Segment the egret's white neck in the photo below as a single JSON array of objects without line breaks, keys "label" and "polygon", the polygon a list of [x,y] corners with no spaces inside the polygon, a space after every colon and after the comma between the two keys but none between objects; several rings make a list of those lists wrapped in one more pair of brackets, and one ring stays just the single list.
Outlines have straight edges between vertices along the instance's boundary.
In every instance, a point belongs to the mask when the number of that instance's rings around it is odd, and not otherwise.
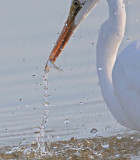
[{"label": "egret's white neck", "polygon": [[109,8],[109,16],[108,20],[103,23],[100,30],[99,37],[97,45],[97,68],[99,68],[99,70],[103,69],[104,71],[105,73],[106,71],[107,76],[106,78],[108,79],[109,83],[112,83],[112,71],[118,50],[121,42],[124,35],[126,21],[126,17],[125,6],[123,2],[123,0],[107,0]]},{"label": "egret's white neck", "polygon": [[122,12],[124,10],[122,9],[121,8],[125,7],[123,1],[124,0],[107,0],[109,8],[109,16],[110,18],[115,14],[119,12]]},{"label": "egret's white neck", "polygon": [[103,23],[101,27],[97,44],[96,53],[97,53],[96,58],[96,62],[98,75],[101,88],[104,99],[115,118],[119,121],[118,117],[120,117],[120,122],[124,122],[125,126],[127,122],[127,118],[125,118],[123,111],[117,112],[119,111],[114,109],[117,107],[117,103],[119,105],[115,96],[114,97],[112,82],[112,71],[116,58],[117,53],[121,42],[124,35],[126,21],[126,17],[125,6],[123,2],[123,0],[107,0],[109,8],[109,16],[108,20]]}]

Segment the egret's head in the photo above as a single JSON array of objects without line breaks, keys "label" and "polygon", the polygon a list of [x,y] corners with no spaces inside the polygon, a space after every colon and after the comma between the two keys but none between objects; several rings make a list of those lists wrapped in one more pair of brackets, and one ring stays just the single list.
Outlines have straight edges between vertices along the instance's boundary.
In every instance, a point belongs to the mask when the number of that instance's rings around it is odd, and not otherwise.
[{"label": "egret's head", "polygon": [[[76,29],[82,21],[83,20],[85,19],[90,12],[96,5],[99,0],[72,0],[70,9],[69,14],[64,26],[60,35],[56,43],[56,44],[53,49],[48,61],[55,62],[56,59],[59,55],[68,41],[72,34]],[[47,69],[49,68],[48,63],[47,63],[46,67]]]},{"label": "egret's head", "polygon": [[[81,22],[82,21],[87,17],[90,12],[96,5],[99,0],[72,0],[71,6],[69,14],[70,17],[75,16],[74,18],[74,22],[77,27]],[[75,13],[75,15],[72,14]]]}]

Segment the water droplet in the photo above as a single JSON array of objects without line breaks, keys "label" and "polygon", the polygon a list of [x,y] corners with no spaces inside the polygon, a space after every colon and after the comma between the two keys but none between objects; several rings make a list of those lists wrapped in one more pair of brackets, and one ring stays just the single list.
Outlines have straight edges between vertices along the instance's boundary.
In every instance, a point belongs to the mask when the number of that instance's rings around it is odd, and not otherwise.
[{"label": "water droplet", "polygon": [[135,138],[132,136],[129,138],[132,140]]},{"label": "water droplet", "polygon": [[140,21],[137,19],[135,19],[136,24],[138,22]]},{"label": "water droplet", "polygon": [[45,107],[48,107],[50,104],[47,100],[44,104]]},{"label": "water droplet", "polygon": [[98,71],[102,71],[104,69],[100,67],[99,66]]},{"label": "water droplet", "polygon": [[105,149],[109,148],[109,142],[107,140],[103,140],[101,143],[102,148],[106,148]]},{"label": "water droplet", "polygon": [[46,78],[43,79],[43,80],[46,86],[47,84],[48,86],[48,82]]},{"label": "water droplet", "polygon": [[23,62],[26,62],[26,60],[27,59],[23,58]]},{"label": "water droplet", "polygon": [[94,159],[94,156],[93,155],[89,155],[90,160],[91,159]]},{"label": "water droplet", "polygon": [[58,140],[62,137],[58,135],[57,137],[57,141]]},{"label": "water droplet", "polygon": [[80,101],[80,105],[83,105],[85,103],[81,102]]},{"label": "water droplet", "polygon": [[93,42],[92,41],[91,46],[94,46],[95,43]]},{"label": "water droplet", "polygon": [[29,107],[29,104],[27,104],[26,107]]},{"label": "water droplet", "polygon": [[117,157],[120,157],[120,155],[118,154],[114,155]]},{"label": "water droplet", "polygon": [[119,140],[123,139],[121,138],[123,137],[119,134],[115,137]]},{"label": "water droplet", "polygon": [[44,86],[44,90],[48,90],[48,86]]},{"label": "water droplet", "polygon": [[93,128],[92,130],[91,128],[90,134],[91,132],[93,136],[96,136],[97,135],[97,131],[99,131],[95,128]]},{"label": "water droplet", "polygon": [[14,112],[12,113],[11,114],[12,117],[16,115],[15,114]]},{"label": "water droplet", "polygon": [[117,36],[119,38],[122,36],[118,33]]},{"label": "water droplet", "polygon": [[18,100],[21,102],[23,102],[23,99],[21,98]]},{"label": "water droplet", "polygon": [[69,119],[67,119],[63,122],[66,124],[70,123],[69,122]]}]

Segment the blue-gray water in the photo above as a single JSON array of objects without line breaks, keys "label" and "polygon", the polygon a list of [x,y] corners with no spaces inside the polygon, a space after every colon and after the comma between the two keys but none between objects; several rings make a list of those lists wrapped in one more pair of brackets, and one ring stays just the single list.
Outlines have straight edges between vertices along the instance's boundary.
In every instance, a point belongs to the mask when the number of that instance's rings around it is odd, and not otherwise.
[{"label": "blue-gray water", "polygon": [[[44,86],[42,77],[45,64],[67,17],[70,5],[70,1],[63,0],[59,1],[53,0],[49,1],[43,0],[27,0],[21,1],[15,0],[9,1],[0,1],[0,87],[0,147],[11,146],[19,144],[25,138],[27,144],[31,143],[35,138],[33,127],[35,126],[39,126],[45,113],[44,100]],[[111,136],[121,134],[125,135],[134,132],[119,125],[110,113],[102,98],[96,71],[95,58],[95,51],[99,28],[102,22],[107,18],[108,12],[106,1],[102,1],[81,25],[77,32],[74,35],[60,56],[57,61],[57,65],[61,67],[64,71],[62,73],[52,69],[48,77],[49,85],[48,95],[50,95],[49,100],[51,105],[49,114],[49,118],[47,126],[45,130],[45,137],[49,135],[53,136],[53,140],[63,140],[71,137],[82,138],[93,137],[90,132],[92,128],[96,128],[98,130],[97,134],[100,136]],[[139,0],[130,0],[125,1],[127,10],[127,23],[125,36],[119,52],[134,40],[139,38],[140,32],[140,12],[139,8],[140,4]]]}]

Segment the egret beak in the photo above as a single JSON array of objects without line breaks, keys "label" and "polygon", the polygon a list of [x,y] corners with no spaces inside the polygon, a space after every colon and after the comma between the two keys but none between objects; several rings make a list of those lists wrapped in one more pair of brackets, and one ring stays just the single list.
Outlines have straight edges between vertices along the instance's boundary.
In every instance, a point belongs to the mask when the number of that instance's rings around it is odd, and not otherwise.
[{"label": "egret beak", "polygon": [[56,61],[56,59],[60,54],[64,48],[71,36],[75,30],[77,26],[75,25],[74,21],[77,14],[82,7],[80,4],[78,7],[73,6],[73,4],[72,4],[69,14],[68,18],[67,19],[60,35],[56,43],[56,44],[53,49],[47,62],[45,69],[48,73],[50,68],[55,68],[59,70],[60,70],[55,64],[54,66],[54,62]]},{"label": "egret beak", "polygon": [[[69,19],[68,17],[67,21],[66,21],[61,33],[51,53],[47,62],[46,67],[46,71],[50,71],[48,69],[52,68],[53,67],[53,63],[57,60],[56,59],[60,54],[64,48],[70,38],[74,31],[74,30],[76,27],[73,22],[73,19]],[[48,64],[49,60],[51,62],[52,66],[49,66]]]}]

